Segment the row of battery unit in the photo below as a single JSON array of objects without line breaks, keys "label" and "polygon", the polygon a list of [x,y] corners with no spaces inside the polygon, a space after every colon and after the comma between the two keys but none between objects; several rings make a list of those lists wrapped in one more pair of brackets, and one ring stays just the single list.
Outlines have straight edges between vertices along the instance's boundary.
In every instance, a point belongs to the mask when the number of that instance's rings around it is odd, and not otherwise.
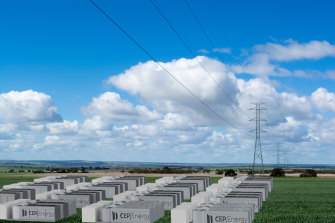
[{"label": "row of battery unit", "polygon": [[164,177],[156,181],[158,185],[154,190],[150,191],[143,191],[133,195],[131,199],[141,201],[161,201],[164,205],[164,210],[170,210],[176,207],[182,203],[186,200],[190,200],[194,196],[199,193],[199,191],[204,189],[209,186],[210,182],[209,177],[186,177],[182,178],[179,178],[175,180],[171,180],[167,179],[164,183]]},{"label": "row of battery unit", "polygon": [[51,181],[43,181],[43,179],[39,179],[35,182],[23,182],[4,186],[2,190],[0,190],[0,204],[19,199],[28,199],[32,200],[39,199],[43,194],[51,191],[55,191],[64,190],[68,186],[75,184],[81,183],[87,181],[88,178],[85,176],[65,176],[61,177],[55,178]]},{"label": "row of battery unit", "polygon": [[[130,201],[106,202],[101,202],[88,206],[83,209],[83,222],[95,222],[99,221],[106,222],[153,222],[162,216],[163,210],[170,210],[175,207],[181,207],[192,206],[191,202],[183,202],[185,190],[193,197],[193,191],[197,191],[197,186],[205,185],[205,188],[209,188],[209,178],[202,179],[198,177],[188,177],[180,182],[176,182],[164,185],[168,180],[161,184],[160,190],[149,191],[144,193],[136,193],[129,197]],[[246,179],[243,178],[236,181],[230,186],[226,184],[226,191],[230,192],[221,195],[217,193],[212,199],[216,199],[216,203],[209,203],[197,205],[193,205],[192,218],[194,214],[194,222],[219,222],[225,221],[238,222],[252,222],[255,213],[261,207],[263,200],[267,198],[269,190],[272,190],[273,184],[271,180],[263,178],[263,179],[252,178]],[[179,223],[184,222],[181,217],[173,222]],[[154,208],[147,208],[154,203],[160,211]],[[221,216],[215,216],[216,211],[221,211]],[[268,181],[263,186],[260,180]],[[228,210],[228,216],[224,215]],[[221,197],[224,200],[218,201]],[[188,179],[190,183],[185,183]],[[205,221],[203,216],[207,217]],[[199,182],[195,183],[196,179]],[[241,183],[242,180],[246,182]],[[234,207],[235,212],[232,211]],[[233,178],[227,178],[231,180]]]},{"label": "row of battery unit", "polygon": [[[83,207],[112,197],[117,194],[122,193],[128,190],[129,186],[134,189],[139,186],[143,185],[146,181],[145,177],[114,177],[106,179],[102,182],[92,184],[87,182],[87,177],[65,177],[61,177],[66,182],[59,182],[60,178],[50,177],[39,179],[33,183],[24,183],[13,185],[8,185],[7,188],[15,187],[19,187],[21,188],[8,189],[3,191],[3,194],[6,198],[4,205],[0,205],[0,219],[12,219],[26,221],[26,220],[35,221],[55,221],[60,218],[67,217],[67,215],[58,215],[60,202],[63,204],[68,203],[67,207],[72,207],[74,204],[74,209]],[[72,210],[62,212],[67,213],[74,214]],[[19,207],[23,211],[16,211]],[[64,190],[64,185],[67,185],[66,190]],[[29,190],[25,188],[29,186]],[[34,199],[38,197],[38,201]],[[34,200],[28,202],[26,200]]]},{"label": "row of battery unit", "polygon": [[0,214],[3,218],[3,219],[19,221],[26,221],[49,222],[54,222],[70,216],[76,213],[76,208],[75,203],[70,201],[48,200],[37,200],[19,199],[14,201],[9,202],[0,205]]},{"label": "row of battery unit", "polygon": [[[132,222],[151,223],[164,216],[164,210],[170,210],[182,204],[185,199],[190,199],[199,192],[199,188],[204,189],[209,186],[210,181],[208,177],[190,177],[178,178],[178,179],[166,177],[167,178],[162,178],[156,181],[155,187],[148,191],[141,190],[136,192],[128,193],[124,193],[129,195],[126,200],[110,201],[103,201],[87,206],[82,209],[82,218],[83,222]],[[147,183],[144,187],[149,185]]]},{"label": "row of battery unit", "polygon": [[202,197],[204,203],[199,203],[199,199],[195,199],[188,203],[184,203],[171,211],[172,223],[187,223],[192,221],[194,223],[205,223],[228,222],[245,223],[252,222],[254,218],[254,214],[258,212],[262,206],[263,202],[267,199],[269,192],[271,192],[273,187],[273,179],[262,177],[257,178],[253,177],[243,177],[233,181],[228,178],[222,178],[221,183],[223,186],[221,191],[213,193],[211,192],[203,192],[198,194]]},{"label": "row of battery unit", "polygon": [[82,184],[88,181],[88,176],[52,176],[43,178],[35,179],[34,182],[24,182],[7,185],[0,192],[0,219],[30,221],[49,221],[53,222],[76,213],[76,206],[74,201],[68,201],[50,200],[51,196],[61,191],[65,191],[64,189],[75,184]]},{"label": "row of battery unit", "polygon": [[124,192],[129,190],[133,190],[137,187],[142,185],[146,182],[146,178],[142,176],[137,176],[131,177],[126,176],[124,177],[119,177],[115,178],[115,177],[109,179],[105,179],[101,182],[94,181],[96,182],[92,184],[85,184],[83,187],[75,188],[71,191],[67,191],[55,194],[50,197],[53,199],[65,201],[75,201],[76,207],[78,208],[82,208],[89,205],[108,198],[111,199],[116,195]]}]

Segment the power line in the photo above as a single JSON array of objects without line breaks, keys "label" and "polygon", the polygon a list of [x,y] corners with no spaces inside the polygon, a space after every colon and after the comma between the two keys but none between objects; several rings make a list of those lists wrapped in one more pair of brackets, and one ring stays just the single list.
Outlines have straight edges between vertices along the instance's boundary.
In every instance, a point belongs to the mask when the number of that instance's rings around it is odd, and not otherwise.
[{"label": "power line", "polygon": [[150,52],[143,47],[142,47],[140,43],[138,42],[124,29],[110,16],[99,6],[93,1],[95,0],[89,0],[106,18],[110,21],[123,33],[133,42],[148,56],[159,66],[165,71],[176,81],[189,93],[195,98],[208,109],[212,112],[219,118],[225,122],[242,133],[249,135],[249,134],[242,131],[233,124],[224,118],[210,106],[188,88],[177,78],[171,73],[160,63],[154,57]]},{"label": "power line", "polygon": [[249,118],[251,118],[240,108],[239,108],[235,101],[232,98],[224,89],[220,84],[212,75],[207,69],[203,63],[198,59],[196,55],[191,48],[178,32],[171,22],[163,12],[154,0],[150,0],[152,4],[158,12],[178,38],[183,44],[186,48],[197,61],[208,75],[215,83],[218,87],[230,100],[236,107],[238,109],[245,115]]},{"label": "power line", "polygon": [[[185,3],[187,7],[197,24],[206,38],[207,40],[210,44],[213,49],[216,48],[215,45],[204,28],[201,23],[197,16],[190,5],[187,0],[184,0]],[[227,69],[228,70],[234,74],[234,73],[227,64],[224,63]],[[218,57],[222,62],[223,60],[221,56],[218,52],[215,52]]]},{"label": "power line", "polygon": [[[213,8],[213,6],[210,0],[206,1],[206,3],[208,3],[209,8],[211,12],[211,14],[214,18],[214,20],[215,20],[218,27],[221,31],[222,31],[226,30],[224,29],[222,24],[218,18]],[[228,44],[229,45],[231,46],[232,45],[230,41],[229,42],[228,38],[224,38],[224,39]],[[226,33],[223,34],[226,35]]]},{"label": "power line", "polygon": [[[253,130],[251,131],[255,131],[255,140],[254,155],[253,160],[252,175],[254,175],[256,171],[263,175],[264,173],[264,167],[262,150],[261,141],[261,133],[264,132],[266,132],[261,129],[261,121],[266,121],[266,120],[261,118],[261,111],[266,109],[261,106],[263,104],[261,103],[252,103],[256,106],[252,108],[249,109],[251,110],[255,110],[256,116],[255,118],[250,120],[251,121],[255,121],[256,125],[256,128]],[[259,170],[257,171],[256,169],[258,165]]]},{"label": "power line", "polygon": [[198,18],[195,14],[188,2],[189,1],[185,0],[184,1],[187,7],[191,13],[196,22],[203,33],[213,48],[215,48],[214,43],[212,41],[209,37],[209,36],[200,22],[200,20]]},{"label": "power line", "polygon": [[280,148],[282,144],[280,143],[276,143],[276,147],[277,159],[277,167],[281,166],[280,165],[280,152],[281,152]]},{"label": "power line", "polygon": [[288,160],[287,151],[284,151],[284,164],[287,169],[288,167]]},{"label": "power line", "polygon": [[[210,0],[206,1],[206,3],[208,3],[209,8],[211,12],[212,17],[213,16],[216,23],[218,27],[222,32],[226,30],[226,28],[224,28],[224,24],[223,26],[216,14],[214,8],[213,10],[213,6]],[[230,47],[232,45],[228,38],[226,37],[227,38],[223,38],[227,43]],[[242,68],[243,66],[239,60],[237,60],[238,66],[239,64]],[[236,75],[232,70],[229,64],[227,64],[227,65],[231,71],[232,72]],[[221,57],[219,53],[217,52],[215,52],[220,59],[221,59]],[[227,33],[225,33],[223,34],[227,36]],[[232,53],[233,55],[233,52]]]},{"label": "power line", "polygon": [[[211,74],[204,65],[197,57],[196,55],[191,48],[178,32],[171,22],[163,12],[158,5],[154,0],[150,0],[152,4],[158,12],[178,38],[183,44],[186,48],[197,61],[201,66],[204,70],[210,77],[224,94],[225,94],[236,107],[239,110],[247,117],[250,118],[235,102],[232,98],[224,89],[220,84]],[[228,69],[226,65],[227,70],[233,73],[232,71]]]},{"label": "power line", "polygon": [[[185,3],[188,9],[192,15],[197,24],[208,41],[213,49],[216,48],[215,45],[202,25],[200,21],[194,12],[187,0],[184,0]],[[224,63],[223,63],[227,70],[235,75],[235,74],[232,70],[228,64]],[[220,54],[216,51],[214,51],[218,57],[220,61],[224,62]],[[249,118],[251,117],[247,114],[241,109],[237,106],[242,112],[243,114]],[[231,100],[232,100],[230,96],[228,95]]]}]

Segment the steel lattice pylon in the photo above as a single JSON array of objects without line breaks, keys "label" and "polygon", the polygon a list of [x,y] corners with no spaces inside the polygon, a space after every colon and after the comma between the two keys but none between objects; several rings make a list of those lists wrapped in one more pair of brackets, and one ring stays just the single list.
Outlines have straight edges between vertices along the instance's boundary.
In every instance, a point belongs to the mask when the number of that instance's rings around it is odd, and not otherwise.
[{"label": "steel lattice pylon", "polygon": [[280,167],[280,151],[281,153],[280,146],[283,144],[279,143],[276,143],[277,148],[276,146],[277,156],[277,167]]},{"label": "steel lattice pylon", "polygon": [[266,109],[261,106],[263,104],[261,103],[252,103],[256,106],[252,108],[249,109],[251,110],[255,110],[256,116],[255,118],[250,120],[251,121],[255,121],[256,125],[256,128],[250,132],[256,131],[255,132],[255,137],[256,135],[255,141],[254,154],[252,171],[252,175],[253,175],[258,172],[259,173],[263,175],[264,173],[264,168],[262,151],[261,140],[261,133],[264,132],[266,132],[261,129],[261,122],[266,120],[261,118],[261,111]]}]

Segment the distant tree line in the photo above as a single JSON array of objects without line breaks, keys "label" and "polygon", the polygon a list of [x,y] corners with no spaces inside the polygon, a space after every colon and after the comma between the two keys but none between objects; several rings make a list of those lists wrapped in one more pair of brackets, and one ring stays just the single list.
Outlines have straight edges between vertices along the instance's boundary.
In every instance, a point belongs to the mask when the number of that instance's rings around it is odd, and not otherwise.
[{"label": "distant tree line", "polygon": [[[317,171],[313,169],[305,169],[303,173],[300,174],[300,177],[317,177]],[[271,173],[270,176],[277,177],[284,177],[285,175],[285,170],[282,168],[274,168]]]},{"label": "distant tree line", "polygon": [[189,168],[191,167],[183,168],[173,168],[166,166],[162,167],[164,168],[136,168],[128,170],[128,173],[132,173],[151,174],[186,174],[193,173],[206,172],[210,172],[210,170],[209,169],[199,168]]},{"label": "distant tree line", "polygon": [[72,167],[68,168],[49,168],[34,170],[32,172],[37,174],[38,173],[76,173],[80,172],[84,173],[87,172],[86,168],[84,167]]}]

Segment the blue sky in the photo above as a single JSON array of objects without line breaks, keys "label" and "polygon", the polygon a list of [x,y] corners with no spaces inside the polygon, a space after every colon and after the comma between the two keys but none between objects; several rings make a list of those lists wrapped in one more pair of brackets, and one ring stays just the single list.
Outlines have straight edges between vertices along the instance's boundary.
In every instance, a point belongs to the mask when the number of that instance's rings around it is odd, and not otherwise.
[{"label": "blue sky", "polygon": [[[147,63],[150,59],[115,27],[88,1],[13,1],[0,1],[0,93],[2,97],[0,101],[0,153],[9,159],[74,159],[144,161],[153,161],[228,162],[224,154],[230,154],[234,162],[248,162],[252,149],[252,139],[246,139],[224,124],[219,124],[195,102],[184,103],[192,99],[185,95],[185,101],[171,96],[171,92],[154,98],[155,90],[164,90],[164,85],[154,88],[141,82],[158,83],[154,81],[156,68],[151,67]],[[332,154],[335,141],[327,138],[326,133],[317,136],[315,126],[320,126],[322,132],[329,132],[329,123],[334,123],[335,61],[334,25],[335,17],[333,10],[335,5],[334,1],[305,1],[303,5],[298,1],[190,1],[191,6],[217,48],[224,49],[220,61],[194,20],[183,1],[156,1],[192,49],[214,74],[222,72],[217,78],[239,105],[239,109],[247,112],[251,102],[258,100],[267,100],[269,125],[274,132],[265,136],[265,162],[270,163],[276,160],[272,155],[273,145],[278,137],[285,144],[293,163],[334,163],[334,157],[326,155]],[[195,71],[192,64],[196,61],[166,24],[149,1],[110,1],[96,0],[98,4],[105,10],[158,60],[175,72],[203,72],[199,66]],[[200,83],[179,75],[186,82],[222,115],[243,129],[251,129],[252,125],[244,120],[233,109],[229,109],[229,102],[224,98],[216,102],[213,98],[221,96],[217,87],[205,79],[210,84],[198,89]],[[234,72],[234,80],[228,80],[225,76],[228,72],[222,64],[228,64]],[[267,97],[265,88],[269,89],[269,94],[278,93],[278,101],[274,103]],[[132,81],[138,77],[149,78],[138,81],[143,89],[137,89]],[[184,121],[191,124],[183,131],[176,127]],[[185,137],[170,144],[163,142],[185,134]],[[99,126],[91,124],[99,118],[108,126]],[[64,131],[52,131],[50,126],[55,124]],[[143,129],[157,129],[143,137]],[[294,131],[294,138],[279,132]],[[72,123],[72,130],[68,131],[65,122]],[[21,113],[26,111],[28,115],[20,118]],[[131,156],[123,155],[130,152],[135,155]],[[277,113],[271,118],[273,109]],[[57,119],[58,115],[62,117],[62,122]],[[119,128],[129,128],[122,132]],[[127,141],[122,135],[128,135]],[[38,106],[40,110],[31,108]],[[132,116],[124,116],[130,112]]]}]

